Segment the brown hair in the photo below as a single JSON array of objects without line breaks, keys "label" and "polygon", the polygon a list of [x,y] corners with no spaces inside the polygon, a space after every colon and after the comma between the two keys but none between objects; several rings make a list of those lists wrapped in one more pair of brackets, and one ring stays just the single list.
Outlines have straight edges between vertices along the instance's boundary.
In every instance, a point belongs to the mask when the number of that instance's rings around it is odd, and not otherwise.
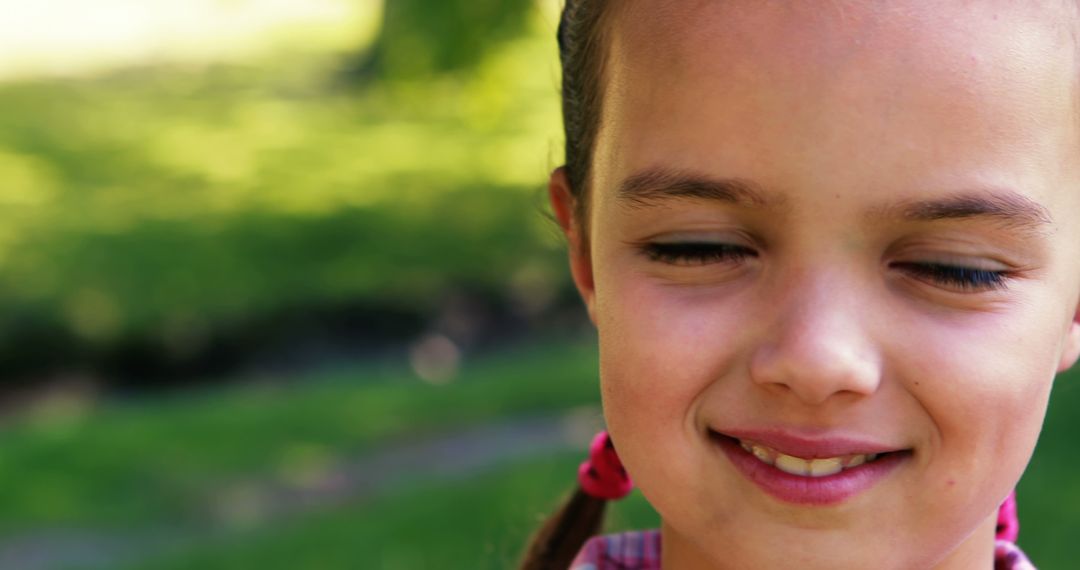
[{"label": "brown hair", "polygon": [[[580,227],[585,228],[588,208],[588,188],[594,144],[600,124],[604,62],[606,58],[605,25],[609,3],[603,0],[565,0],[557,33],[562,72],[561,96],[565,137],[565,169],[575,206],[574,216]],[[601,532],[607,501],[590,496],[578,486],[552,516],[547,519],[531,538],[519,570],[565,570],[587,539]]]},{"label": "brown hair", "polygon": [[571,191],[575,199],[575,219],[583,229],[587,218],[590,173],[595,140],[600,126],[604,71],[607,53],[606,29],[604,22],[610,14],[606,0],[566,0],[561,16],[557,34],[562,73],[561,95],[565,140],[565,161],[564,166]]},{"label": "brown hair", "polygon": [[588,495],[578,487],[557,511],[544,522],[531,539],[519,568],[521,570],[566,570],[571,562],[586,540],[601,531],[607,501]]}]

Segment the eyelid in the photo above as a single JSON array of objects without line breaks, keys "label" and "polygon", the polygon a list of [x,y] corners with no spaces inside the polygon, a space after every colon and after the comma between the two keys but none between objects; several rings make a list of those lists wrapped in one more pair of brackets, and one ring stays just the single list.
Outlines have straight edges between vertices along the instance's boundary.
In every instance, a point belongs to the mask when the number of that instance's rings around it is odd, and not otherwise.
[{"label": "eyelid", "polygon": [[884,253],[883,259],[889,262],[899,261],[906,262],[933,263],[943,265],[961,266],[987,270],[1020,271],[1032,261],[1024,252],[994,238],[990,238],[977,234],[951,232],[949,233],[911,236],[895,241]]},{"label": "eyelid", "polygon": [[707,229],[695,230],[681,230],[654,234],[643,239],[638,243],[710,243],[739,245],[747,247],[758,247],[757,240],[745,231],[733,229],[729,230]]},{"label": "eyelid", "polygon": [[967,268],[976,270],[995,271],[1010,271],[1016,269],[1010,264],[990,257],[974,255],[942,254],[928,253],[924,254],[898,256],[889,263],[920,264]]}]

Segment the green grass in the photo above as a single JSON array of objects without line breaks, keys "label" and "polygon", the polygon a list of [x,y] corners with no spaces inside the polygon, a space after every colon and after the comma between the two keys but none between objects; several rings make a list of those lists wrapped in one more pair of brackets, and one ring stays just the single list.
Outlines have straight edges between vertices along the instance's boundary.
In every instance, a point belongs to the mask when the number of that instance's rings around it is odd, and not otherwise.
[{"label": "green grass", "polygon": [[[504,569],[513,567],[529,534],[573,485],[578,454],[542,458],[515,465],[465,481],[430,483],[405,488],[372,502],[346,506],[252,532],[245,536],[146,562],[125,570],[176,570],[185,569],[226,570],[256,568],[264,570],[307,568],[324,570],[364,568],[373,570],[460,569]],[[614,505],[609,514],[610,530],[656,527],[656,516],[638,493]]]},{"label": "green grass", "polygon": [[163,399],[109,404],[86,413],[53,413],[6,428],[0,459],[0,531],[55,525],[91,526],[139,526],[150,521],[173,522],[196,521],[205,516],[213,492],[233,479],[250,476],[278,478],[285,482],[306,470],[325,469],[397,437],[417,435],[523,414],[553,411],[598,403],[593,344],[563,345],[522,349],[466,365],[456,380],[444,386],[430,385],[402,370],[362,369],[278,385],[244,385]]},{"label": "green grass", "polygon": [[[44,417],[8,428],[0,453],[0,528],[4,533],[43,527],[142,529],[205,522],[207,498],[224,484],[256,475],[287,482],[299,470],[326,466],[402,436],[436,432],[449,427],[597,403],[594,345],[586,343],[580,346],[548,345],[470,363],[455,381],[445,386],[428,385],[400,371],[371,369],[331,375],[286,385],[243,385],[154,401],[109,404],[81,415]],[[503,567],[516,557],[522,540],[573,481],[573,466],[579,454],[530,461],[469,480],[431,481],[419,476],[404,478],[384,496],[237,530],[145,564],[142,568],[356,567],[392,568]],[[1043,568],[1068,568],[1072,561],[1069,538],[1080,521],[1080,464],[1073,455],[1075,436],[1080,430],[1078,372],[1060,378],[1045,430],[1034,459],[1019,488],[1023,546]],[[656,522],[639,497],[615,515],[616,528],[651,526]],[[445,560],[461,560],[461,566],[445,566]]]}]

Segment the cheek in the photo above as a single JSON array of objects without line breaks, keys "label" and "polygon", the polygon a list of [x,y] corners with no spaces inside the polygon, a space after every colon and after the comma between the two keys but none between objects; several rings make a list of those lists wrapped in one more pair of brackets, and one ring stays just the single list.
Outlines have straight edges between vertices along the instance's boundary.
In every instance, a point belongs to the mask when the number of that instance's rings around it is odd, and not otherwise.
[{"label": "cheek", "polygon": [[[922,333],[906,341],[902,352],[909,356],[897,358],[897,375],[929,417],[933,428],[927,448],[940,484],[951,487],[979,473],[990,474],[994,487],[1012,485],[1018,479],[1029,459],[1040,430],[1055,372],[1057,339],[1044,319],[1021,318],[1016,314],[987,314],[965,317],[963,321],[952,324],[910,323]],[[981,486],[967,485],[973,492]]]},{"label": "cheek", "polygon": [[731,331],[744,317],[731,310],[730,303],[714,299],[706,292],[695,292],[639,276],[619,279],[618,275],[602,288],[598,286],[597,307],[604,394],[632,408],[647,407],[651,414],[662,413],[684,415],[697,394],[722,375],[733,357]]},{"label": "cheek", "polygon": [[691,347],[707,331],[701,330],[707,324],[701,321],[688,323],[676,310],[665,310],[664,298],[639,280],[614,280],[614,287],[598,289],[597,300],[598,330],[600,345],[601,388],[609,423],[619,423],[619,414],[634,416],[636,425],[651,424],[676,418],[695,389],[694,374],[689,373],[695,366],[694,359],[702,352]]},{"label": "cheek", "polygon": [[[605,275],[600,271],[597,281],[597,325],[600,342],[601,387],[607,425],[620,449],[631,474],[651,478],[664,478],[663,472],[687,471],[698,459],[694,454],[695,441],[700,438],[695,420],[701,394],[717,381],[729,376],[739,362],[734,335],[738,323],[748,321],[737,305],[717,294],[676,287],[651,278],[626,273]],[[663,461],[655,461],[658,453],[663,455]]]}]

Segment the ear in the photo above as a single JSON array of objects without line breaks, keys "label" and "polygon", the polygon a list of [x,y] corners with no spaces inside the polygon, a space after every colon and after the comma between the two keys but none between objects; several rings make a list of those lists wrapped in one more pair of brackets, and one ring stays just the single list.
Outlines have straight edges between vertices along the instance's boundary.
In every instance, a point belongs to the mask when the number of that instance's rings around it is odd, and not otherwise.
[{"label": "ear", "polygon": [[571,190],[564,166],[552,171],[549,181],[549,196],[554,214],[567,240],[569,251],[570,268],[575,285],[583,299],[591,321],[595,324],[595,290],[592,265],[587,236],[575,214],[577,202]]},{"label": "ear", "polygon": [[1063,348],[1057,372],[1063,372],[1075,364],[1080,354],[1080,305],[1079,303],[1072,321],[1069,325],[1069,328],[1063,344]]}]

